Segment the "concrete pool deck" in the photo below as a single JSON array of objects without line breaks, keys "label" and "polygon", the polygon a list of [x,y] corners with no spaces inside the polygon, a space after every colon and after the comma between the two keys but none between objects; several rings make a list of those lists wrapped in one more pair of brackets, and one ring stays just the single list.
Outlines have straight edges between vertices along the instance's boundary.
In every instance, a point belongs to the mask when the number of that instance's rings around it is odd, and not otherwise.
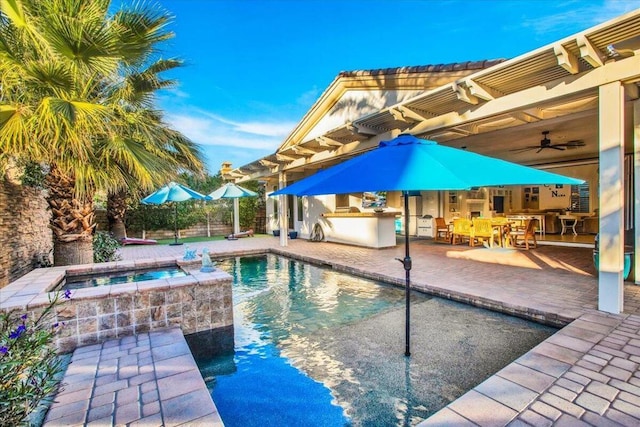
[{"label": "concrete pool deck", "polygon": [[[640,286],[625,284],[625,314],[610,315],[597,311],[597,280],[590,249],[543,246],[531,251],[485,249],[434,243],[424,240],[412,241],[412,283],[415,288],[433,294],[563,327],[560,331],[425,421],[421,425],[497,426],[510,425],[640,425]],[[211,255],[243,255],[270,251],[367,277],[395,283],[404,283],[404,270],[396,258],[404,256],[404,246],[386,249],[370,249],[336,244],[308,242],[300,239],[290,240],[288,247],[280,248],[278,239],[273,237],[258,237],[236,240],[188,244],[193,249],[209,248]],[[129,246],[120,249],[124,260],[178,256],[184,251],[183,247],[160,245],[139,247]],[[117,414],[119,403],[115,401],[112,415]],[[75,423],[90,425],[86,420]],[[84,347],[75,352],[87,352]],[[157,404],[162,405],[162,395]],[[88,403],[93,392],[89,391]]]}]

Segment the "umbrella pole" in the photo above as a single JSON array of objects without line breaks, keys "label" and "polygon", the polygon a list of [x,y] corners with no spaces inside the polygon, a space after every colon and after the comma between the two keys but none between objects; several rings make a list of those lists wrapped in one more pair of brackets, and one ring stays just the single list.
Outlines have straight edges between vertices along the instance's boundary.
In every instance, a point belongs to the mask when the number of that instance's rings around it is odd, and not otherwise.
[{"label": "umbrella pole", "polygon": [[410,356],[410,279],[410,271],[412,267],[412,263],[410,255],[409,232],[409,203],[408,205],[409,191],[403,192],[404,198],[405,232],[405,255],[404,259],[397,258],[401,263],[402,261],[405,271],[405,306],[406,304],[405,313],[405,356]]},{"label": "umbrella pole", "polygon": [[179,245],[182,243],[178,243],[178,237],[177,218],[177,204],[178,203],[174,202],[174,243],[170,244],[173,245]]}]

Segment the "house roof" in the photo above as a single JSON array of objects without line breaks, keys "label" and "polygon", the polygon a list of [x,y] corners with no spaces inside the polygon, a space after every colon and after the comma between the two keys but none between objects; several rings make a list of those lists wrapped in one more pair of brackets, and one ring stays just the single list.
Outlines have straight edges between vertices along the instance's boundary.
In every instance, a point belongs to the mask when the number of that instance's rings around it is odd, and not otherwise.
[{"label": "house roof", "polygon": [[[640,79],[640,8],[617,18],[509,60],[480,61],[451,64],[342,72],[335,79],[275,153],[234,170],[232,176],[244,180],[271,176],[281,171],[303,175],[373,147],[382,139],[389,139],[400,133],[408,133],[454,146],[459,141],[484,154],[495,154],[495,135],[502,131],[536,130],[518,138],[516,144],[538,143],[540,129],[550,127],[567,118],[584,120],[574,127],[576,135],[586,139],[586,131],[596,134],[599,86],[618,80],[627,86],[628,98],[638,98],[638,83]],[[310,130],[346,91],[355,88],[362,90],[389,89],[423,89],[416,96],[367,114],[312,138],[306,138]],[[597,155],[597,140],[592,142],[579,155]],[[544,155],[535,160],[544,161]]]},{"label": "house roof", "polygon": [[484,69],[505,61],[507,59],[496,59],[492,60],[470,61],[456,63],[415,66],[408,66],[389,68],[367,70],[341,71],[337,77],[377,76],[378,75],[394,75],[406,73],[433,73]]}]

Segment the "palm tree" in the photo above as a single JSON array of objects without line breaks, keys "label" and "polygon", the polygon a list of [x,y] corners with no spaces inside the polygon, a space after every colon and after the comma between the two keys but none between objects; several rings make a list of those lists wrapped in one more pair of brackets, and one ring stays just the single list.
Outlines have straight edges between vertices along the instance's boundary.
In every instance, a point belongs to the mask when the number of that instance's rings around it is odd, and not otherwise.
[{"label": "palm tree", "polygon": [[48,170],[46,182],[52,215],[51,226],[54,232],[54,259],[56,265],[92,262],[92,233],[94,228],[93,197],[96,191],[118,192],[134,184],[141,188],[150,188],[174,172],[182,156],[187,156],[197,165],[200,154],[193,144],[177,147],[168,137],[174,133],[159,119],[160,115],[151,108],[152,91],[138,93],[139,100],[133,103],[126,96],[127,82],[148,70],[156,75],[173,61],[154,60],[158,44],[174,36],[166,27],[171,18],[163,11],[152,9],[141,3],[109,15],[110,0],[0,0],[0,84],[2,88],[0,103],[0,165],[14,157],[44,164]]},{"label": "palm tree", "polygon": [[[183,135],[167,126],[162,119],[162,113],[153,109],[154,93],[159,90],[172,87],[175,81],[162,79],[159,73],[182,66],[182,62],[174,60],[158,60],[141,72],[133,71],[127,74],[120,85],[115,87],[111,97],[118,99],[125,106],[128,113],[142,118],[129,128],[123,137],[133,141],[142,138],[145,142],[145,150],[153,155],[152,165],[145,165],[145,174],[151,169],[161,169],[161,173],[155,173],[153,183],[156,187],[176,178],[181,171],[187,171],[195,175],[200,175],[204,173],[203,157],[199,147]],[[139,178],[134,176],[128,186],[115,189],[109,192],[107,200],[107,217],[109,221],[109,229],[117,240],[126,237],[125,216],[128,205],[127,198],[138,196],[150,186],[139,186]],[[124,170],[132,169],[133,176],[139,173],[134,165],[121,165]],[[146,128],[140,129],[138,123],[143,123]]]}]

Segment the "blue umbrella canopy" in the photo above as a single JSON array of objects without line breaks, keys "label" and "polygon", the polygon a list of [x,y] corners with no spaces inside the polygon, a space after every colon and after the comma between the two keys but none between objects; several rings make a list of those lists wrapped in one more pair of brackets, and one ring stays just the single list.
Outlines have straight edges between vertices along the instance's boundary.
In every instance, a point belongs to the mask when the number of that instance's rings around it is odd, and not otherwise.
[{"label": "blue umbrella canopy", "polygon": [[[378,147],[332,167],[326,169],[286,187],[271,193],[271,195],[291,195],[304,196],[352,193],[376,191],[402,191],[404,195],[404,216],[409,216],[408,198],[416,191],[443,190],[462,190],[477,187],[504,185],[536,185],[555,184],[578,185],[585,181],[532,168],[466,151],[440,145],[433,141],[420,139],[410,135],[401,135],[391,140],[381,142]],[[405,356],[410,356],[410,271],[412,267],[408,231],[408,221],[405,221],[405,257],[401,260],[406,274],[405,285]]]},{"label": "blue umbrella canopy", "polygon": [[224,185],[210,193],[207,197],[211,200],[218,200],[223,198],[234,199],[234,203],[233,210],[234,208],[233,233],[228,238],[228,240],[236,240],[235,234],[239,231],[239,198],[257,196],[257,193],[237,185],[234,183],[225,183]]},{"label": "blue umbrella canopy", "polygon": [[379,147],[276,191],[270,195],[289,194],[302,195],[338,194],[371,191],[417,191],[440,190],[462,190],[474,187],[508,185],[582,184],[584,181],[532,168],[466,151],[440,145],[433,141],[419,139],[411,135],[401,135],[392,140],[380,142]]},{"label": "blue umbrella canopy", "polygon": [[234,183],[227,183],[210,193],[208,196],[211,200],[217,200],[223,198],[235,198],[250,197],[257,196],[257,193],[239,186]]},{"label": "blue umbrella canopy", "polygon": [[141,202],[145,204],[162,204],[168,202],[179,202],[191,199],[200,199],[205,200],[206,196],[199,193],[184,185],[173,182],[171,182],[142,199]]},{"label": "blue umbrella canopy", "polygon": [[[201,194],[184,185],[173,182],[172,182],[162,187],[141,200],[141,203],[146,204],[162,204],[168,202],[180,202],[192,199],[197,199],[206,200],[207,196]],[[178,240],[177,215],[177,203],[174,207],[174,243],[171,245],[179,245]]]}]

